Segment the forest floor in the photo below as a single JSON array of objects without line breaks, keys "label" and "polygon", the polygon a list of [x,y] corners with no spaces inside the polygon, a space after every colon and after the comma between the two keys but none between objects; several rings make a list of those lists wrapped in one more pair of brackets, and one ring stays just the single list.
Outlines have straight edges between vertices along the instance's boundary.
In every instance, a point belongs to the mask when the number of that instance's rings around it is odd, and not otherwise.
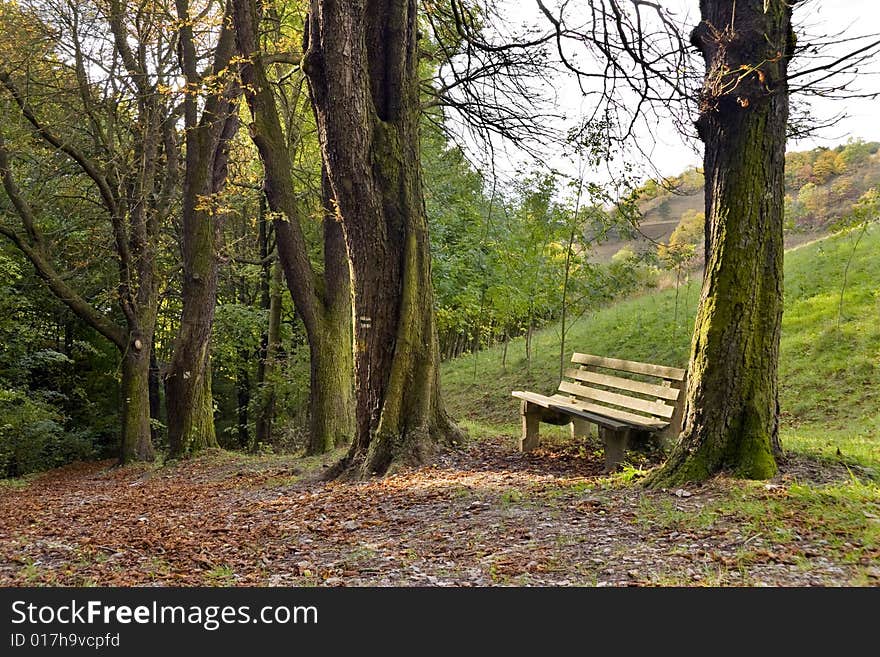
[{"label": "forest floor", "polygon": [[280,456],[247,456],[217,451],[194,459],[160,466],[114,467],[112,462],[73,464],[0,488],[0,585],[188,586],[192,585],[349,586],[476,586],[509,585],[562,586],[880,586],[880,506],[876,484],[864,483],[847,465],[796,455],[787,458],[779,475],[770,482],[743,482],[721,477],[700,486],[650,492],[637,484],[642,471],[631,468],[612,477],[602,474],[602,453],[586,444],[550,446],[528,455],[515,452],[511,436],[475,441],[439,456],[433,464],[364,482],[321,481],[320,474],[331,461]]}]

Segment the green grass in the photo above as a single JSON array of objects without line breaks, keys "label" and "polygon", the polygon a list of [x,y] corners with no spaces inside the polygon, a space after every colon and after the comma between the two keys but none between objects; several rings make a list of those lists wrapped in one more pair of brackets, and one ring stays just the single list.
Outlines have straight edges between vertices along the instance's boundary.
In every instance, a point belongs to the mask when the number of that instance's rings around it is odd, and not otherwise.
[{"label": "green grass", "polygon": [[[846,460],[873,468],[880,468],[880,257],[880,226],[874,224],[860,242],[851,263],[838,327],[839,298],[844,269],[855,242],[855,233],[838,234],[788,251],[785,257],[785,297],[779,373],[783,447],[816,455],[836,458],[838,449]],[[500,346],[478,353],[475,380],[473,354],[445,363],[442,370],[444,395],[450,410],[476,438],[488,434],[515,435],[519,432],[518,401],[509,395],[516,389],[552,394],[559,380],[559,326],[553,324],[534,335],[532,369],[527,371],[522,338],[510,342],[506,367],[502,367]],[[686,366],[700,283],[695,279],[678,289],[678,321],[675,314],[676,291],[672,289],[650,292],[600,310],[578,321],[568,332],[566,352],[578,351],[682,367]],[[549,427],[541,432],[550,435],[559,430]]]},{"label": "green grass", "polygon": [[217,565],[205,574],[206,578],[210,583],[212,585],[221,587],[226,586],[231,586],[234,581],[235,574],[233,569],[227,565]]},{"label": "green grass", "polygon": [[[815,547],[821,545],[822,553],[833,557],[843,563],[868,568],[873,564],[880,549],[880,486],[854,478],[844,483],[816,487],[797,484],[768,490],[759,482],[742,482],[742,486],[730,488],[724,496],[704,506],[697,511],[678,509],[673,501],[666,498],[641,500],[637,521],[656,530],[717,532],[719,527],[735,527],[747,537],[761,537],[764,543],[785,546],[786,558],[797,564],[800,559],[804,568],[809,568],[809,552],[805,555],[795,536],[805,539]],[[738,558],[746,562],[759,556],[749,547],[749,540],[745,539]]]},{"label": "green grass", "polygon": [[26,488],[33,480],[37,473],[32,473],[21,477],[5,479],[0,479],[0,491],[5,490],[12,490]]}]

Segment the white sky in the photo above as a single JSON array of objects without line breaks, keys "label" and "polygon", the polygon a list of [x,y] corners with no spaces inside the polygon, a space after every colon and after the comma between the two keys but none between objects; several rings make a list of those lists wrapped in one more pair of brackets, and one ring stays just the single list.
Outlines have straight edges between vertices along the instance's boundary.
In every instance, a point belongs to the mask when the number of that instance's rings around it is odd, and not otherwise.
[{"label": "white sky", "polygon": [[[834,126],[818,132],[816,136],[809,139],[788,142],[788,150],[806,150],[820,146],[831,146],[844,142],[851,137],[871,141],[880,141],[880,99],[813,99],[810,112],[818,120],[826,120],[844,112],[847,116]],[[880,32],[880,0],[811,0],[795,5],[795,23],[813,34],[832,34],[842,32],[852,36]],[[686,141],[677,131],[671,122],[654,127],[654,139],[644,134],[640,137],[640,147],[649,154],[656,171],[665,176],[677,174],[688,167],[701,165],[701,144]],[[505,10],[517,22],[530,23],[536,15],[533,0],[501,0]],[[699,0],[664,0],[663,4],[692,26],[699,15]],[[854,86],[864,92],[880,91],[880,62],[875,62],[872,74],[861,76]],[[562,93],[559,98],[559,107],[571,115],[577,114],[580,101],[579,94]],[[572,170],[556,156],[549,154],[550,163],[567,172]],[[503,162],[495,162],[500,169],[512,170],[515,165],[508,166]],[[657,174],[647,169],[643,172],[646,177]],[[556,2],[544,0],[548,6],[556,6]],[[512,155],[512,159],[522,162],[521,156]]]}]

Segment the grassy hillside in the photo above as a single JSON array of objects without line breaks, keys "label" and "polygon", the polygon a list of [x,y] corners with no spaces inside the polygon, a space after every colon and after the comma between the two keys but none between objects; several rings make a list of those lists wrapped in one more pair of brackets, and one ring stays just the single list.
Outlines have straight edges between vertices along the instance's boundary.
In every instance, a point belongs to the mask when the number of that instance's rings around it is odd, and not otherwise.
[{"label": "grassy hillside", "polygon": [[[880,183],[880,151],[877,143],[854,142],[831,149],[819,148],[809,151],[788,152],[786,156],[786,246],[793,246],[827,233],[830,227],[846,213],[864,192]],[[684,213],[690,211],[702,212],[704,208],[703,176],[700,170],[690,169],[665,181],[676,193],[652,180],[644,185],[639,206],[642,216],[640,230],[644,237],[609,241],[594,247],[594,258],[600,262],[607,262],[621,248],[627,245],[637,251],[653,249],[653,241],[666,242]]]},{"label": "grassy hillside", "polygon": [[[880,226],[873,225],[852,253],[857,233],[839,234],[798,247],[785,254],[785,301],[780,366],[780,386],[784,447],[835,456],[838,449],[853,460],[874,465],[880,464],[880,257]],[[475,371],[473,355],[445,363],[443,370],[444,395],[452,413],[474,432],[514,433],[518,431],[518,401],[509,396],[512,389],[525,389],[551,394],[559,378],[559,328],[553,325],[540,332],[533,341],[535,352],[531,372],[527,372],[522,338],[509,344],[506,368],[502,367],[500,346],[478,354]],[[699,280],[692,280],[678,290],[678,322],[676,318],[676,290],[670,289],[624,301],[579,321],[568,333],[566,352],[578,351],[685,367],[699,291]],[[844,267],[853,255],[838,328],[838,311]]]}]

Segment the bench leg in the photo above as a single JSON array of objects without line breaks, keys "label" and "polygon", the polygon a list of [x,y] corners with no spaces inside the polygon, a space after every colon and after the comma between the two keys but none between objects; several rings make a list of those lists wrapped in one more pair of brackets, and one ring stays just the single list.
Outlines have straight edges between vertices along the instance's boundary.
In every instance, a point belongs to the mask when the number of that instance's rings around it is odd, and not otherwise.
[{"label": "bench leg", "polygon": [[523,452],[528,452],[533,450],[539,445],[539,426],[542,414],[541,412],[537,412],[530,407],[526,401],[523,401],[521,406],[522,428],[522,435],[519,442],[519,449]]},{"label": "bench leg", "polygon": [[571,435],[573,439],[582,439],[587,438],[590,434],[590,424],[588,421],[578,418],[574,418],[571,423]]},{"label": "bench leg", "polygon": [[605,468],[607,472],[614,472],[623,461],[629,437],[629,430],[612,430],[604,427],[600,427],[599,432],[604,444],[605,460]]}]

